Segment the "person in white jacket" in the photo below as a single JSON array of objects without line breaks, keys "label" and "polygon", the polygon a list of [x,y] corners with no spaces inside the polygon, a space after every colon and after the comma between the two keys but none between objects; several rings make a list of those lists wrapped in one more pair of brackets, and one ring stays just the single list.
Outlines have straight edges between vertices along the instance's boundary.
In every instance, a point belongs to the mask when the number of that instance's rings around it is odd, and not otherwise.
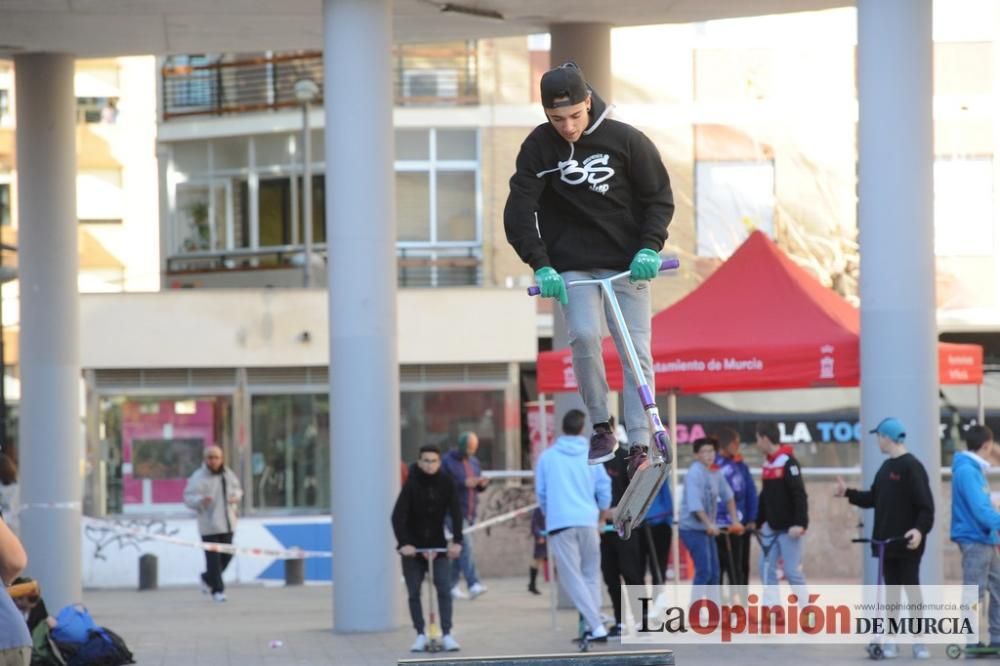
[{"label": "person in white jacket", "polygon": [[[204,451],[204,463],[189,477],[184,494],[184,503],[197,512],[199,532],[204,542],[226,544],[232,544],[237,522],[238,507],[243,495],[239,480],[233,471],[225,466],[222,451],[218,446],[209,446]],[[215,602],[226,602],[225,590],[222,575],[232,558],[232,554],[205,550],[206,571],[201,574],[202,591],[206,594],[210,592]]]},{"label": "person in white jacket", "polygon": [[589,442],[583,434],[586,416],[581,410],[570,410],[563,418],[562,429],[564,434],[539,457],[536,467],[536,494],[545,518],[545,524],[560,583],[588,625],[589,640],[607,641],[608,632],[601,619],[600,610],[602,600],[599,535],[599,521],[609,510],[611,499],[611,481],[603,465],[588,465]]}]

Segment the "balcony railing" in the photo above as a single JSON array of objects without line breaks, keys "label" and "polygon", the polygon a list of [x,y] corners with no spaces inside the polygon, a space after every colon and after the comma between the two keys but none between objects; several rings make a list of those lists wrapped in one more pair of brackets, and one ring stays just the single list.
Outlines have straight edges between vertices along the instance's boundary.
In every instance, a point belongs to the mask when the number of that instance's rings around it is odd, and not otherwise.
[{"label": "balcony railing", "polygon": [[[250,286],[254,275],[266,271],[283,271],[289,274],[288,280],[277,280],[291,286],[299,284],[297,274],[303,270],[304,253],[302,245],[284,245],[252,249],[245,248],[214,251],[197,251],[167,257],[166,271],[169,281],[179,286],[193,286],[200,282],[218,284],[211,276],[226,276],[225,284],[229,286]],[[482,282],[482,259],[481,246],[460,247],[433,246],[429,247],[397,247],[397,281],[399,287],[441,287],[480,286]],[[314,249],[314,264],[326,261],[326,244],[315,244]],[[241,272],[245,273],[247,285],[241,284],[238,277]]]},{"label": "balcony railing", "polygon": [[[322,52],[317,51],[265,54],[257,56],[188,56],[167,58],[161,70],[164,121],[190,116],[223,115],[291,108],[299,105],[294,94],[294,84],[301,79],[311,79],[320,86],[322,102],[323,74]],[[399,45],[393,50],[395,103],[400,106],[451,106],[474,105],[478,103],[478,61],[475,41],[437,45]]]}]

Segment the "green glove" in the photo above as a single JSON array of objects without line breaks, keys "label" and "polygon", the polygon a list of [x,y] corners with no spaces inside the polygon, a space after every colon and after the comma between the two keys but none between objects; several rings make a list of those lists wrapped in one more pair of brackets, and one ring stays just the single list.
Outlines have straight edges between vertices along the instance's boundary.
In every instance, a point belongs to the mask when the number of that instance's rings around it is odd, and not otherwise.
[{"label": "green glove", "polygon": [[564,305],[568,305],[568,297],[566,287],[562,278],[554,268],[547,266],[539,269],[535,272],[536,282],[540,289],[542,297],[551,298],[557,298]]},{"label": "green glove", "polygon": [[630,265],[630,281],[652,280],[659,272],[662,261],[658,253],[650,249],[646,248],[637,252]]}]

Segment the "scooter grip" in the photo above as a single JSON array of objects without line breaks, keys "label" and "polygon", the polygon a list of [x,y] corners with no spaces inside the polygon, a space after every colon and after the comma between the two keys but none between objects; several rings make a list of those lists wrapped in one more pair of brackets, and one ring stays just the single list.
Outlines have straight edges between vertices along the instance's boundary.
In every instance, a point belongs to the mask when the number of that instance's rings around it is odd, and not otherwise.
[{"label": "scooter grip", "polygon": [[532,287],[528,287],[527,292],[529,296],[535,296],[540,295],[541,291],[540,287],[536,286],[530,286]]},{"label": "scooter grip", "polygon": [[679,268],[680,264],[679,259],[671,257],[663,260],[659,269],[661,272],[665,270],[675,269]]}]

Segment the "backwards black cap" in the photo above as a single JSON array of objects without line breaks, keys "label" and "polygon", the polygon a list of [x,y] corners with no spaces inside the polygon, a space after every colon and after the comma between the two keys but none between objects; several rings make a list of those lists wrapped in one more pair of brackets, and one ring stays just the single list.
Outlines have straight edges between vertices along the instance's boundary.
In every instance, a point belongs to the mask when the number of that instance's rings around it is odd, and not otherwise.
[{"label": "backwards black cap", "polygon": [[589,92],[588,86],[579,67],[574,62],[568,62],[547,72],[542,76],[540,84],[541,101],[545,108],[556,108],[575,105],[585,101]]}]

